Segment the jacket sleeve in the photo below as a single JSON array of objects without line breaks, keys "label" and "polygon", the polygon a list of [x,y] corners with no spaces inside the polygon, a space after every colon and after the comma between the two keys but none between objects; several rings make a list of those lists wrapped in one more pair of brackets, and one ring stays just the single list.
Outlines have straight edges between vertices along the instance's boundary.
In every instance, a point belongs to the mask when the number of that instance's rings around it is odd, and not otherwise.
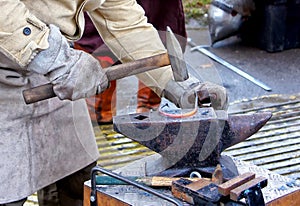
[{"label": "jacket sleeve", "polygon": [[[141,6],[137,4],[135,0],[106,0],[99,8],[89,13],[89,14],[97,29],[106,44],[122,62],[126,62],[166,52],[166,50],[162,43],[157,31],[152,25],[147,22],[144,11]],[[170,66],[165,67],[141,74],[137,75],[139,79],[154,90],[160,96],[167,83],[173,76],[172,71]]]},{"label": "jacket sleeve", "polygon": [[1,8],[0,17],[0,23],[1,27],[0,32],[0,52],[9,59],[8,60],[0,62],[0,67],[8,67],[13,68],[12,65],[16,65],[23,69],[30,61],[30,58],[32,58],[38,49],[44,49],[48,48],[48,41],[49,29],[46,24],[41,21],[32,14],[29,11],[26,7],[21,1],[13,0],[2,0],[0,3]]}]

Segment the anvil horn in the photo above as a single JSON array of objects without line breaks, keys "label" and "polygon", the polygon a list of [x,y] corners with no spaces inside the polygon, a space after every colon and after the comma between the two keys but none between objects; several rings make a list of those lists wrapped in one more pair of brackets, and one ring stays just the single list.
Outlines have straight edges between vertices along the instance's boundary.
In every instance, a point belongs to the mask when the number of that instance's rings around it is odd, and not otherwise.
[{"label": "anvil horn", "polygon": [[183,118],[173,118],[165,116],[157,112],[132,114],[114,117],[114,129],[118,132],[160,154],[165,159],[169,161],[170,166],[181,167],[194,167],[213,166],[219,163],[220,154],[227,148],[245,140],[256,132],[265,125],[267,121],[271,118],[271,113],[263,113],[236,115],[229,115],[224,111],[215,111],[211,108],[199,108],[196,114],[192,116]]},{"label": "anvil horn", "polygon": [[234,115],[229,115],[228,117],[228,121],[230,129],[234,134],[235,135],[232,135],[228,134],[227,137],[231,137],[231,139],[227,142],[223,141],[223,145],[221,150],[223,151],[228,148],[245,140],[254,134],[262,128],[272,116],[272,114],[268,112],[263,112],[265,113],[257,113],[249,115],[248,114]]}]

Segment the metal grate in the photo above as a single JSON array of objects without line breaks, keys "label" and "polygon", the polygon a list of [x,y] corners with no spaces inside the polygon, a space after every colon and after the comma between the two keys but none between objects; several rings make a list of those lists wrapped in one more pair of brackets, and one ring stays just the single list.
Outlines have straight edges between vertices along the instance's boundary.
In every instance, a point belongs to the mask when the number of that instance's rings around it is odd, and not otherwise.
[{"label": "metal grate", "polygon": [[[264,111],[268,111],[272,112],[273,116],[269,122],[257,133],[245,141],[238,144],[226,150],[224,153],[245,161],[250,162],[258,166],[269,170],[281,175],[296,179],[300,179],[300,99],[296,96],[290,96],[286,102],[268,105],[263,107],[248,109],[244,109],[243,111],[233,112],[234,113],[248,113]],[[269,100],[273,98],[272,102],[276,102],[276,98],[282,100],[282,96],[274,96],[266,98]],[[252,104],[253,106],[253,101],[248,101],[243,105]],[[264,101],[264,97],[255,101]]]},{"label": "metal grate", "polygon": [[100,158],[98,164],[106,168],[111,170],[119,168],[133,161],[149,155],[154,153],[154,152],[134,141],[120,134],[115,132],[112,125],[104,125],[100,126],[100,130],[96,134],[96,139],[98,146],[100,154]]}]

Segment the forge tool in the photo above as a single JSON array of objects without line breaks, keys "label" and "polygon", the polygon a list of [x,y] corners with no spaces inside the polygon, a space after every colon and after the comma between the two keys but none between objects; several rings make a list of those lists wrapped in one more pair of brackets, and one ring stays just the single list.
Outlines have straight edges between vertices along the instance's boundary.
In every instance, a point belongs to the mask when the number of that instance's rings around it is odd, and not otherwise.
[{"label": "forge tool", "polygon": [[[175,36],[168,26],[166,35],[167,39],[166,45],[167,49],[167,53],[160,54],[130,62],[117,65],[105,69],[105,72],[109,81],[123,78],[129,76],[134,75],[155,69],[165,66],[170,65],[172,69],[175,81],[183,81],[189,78],[187,68],[183,61],[183,54],[180,45]],[[23,96],[26,104],[31,104],[43,100],[51,98],[56,97],[56,94],[54,93],[52,83],[47,83],[49,84],[42,85],[32,88],[23,91]]]},{"label": "forge tool", "polygon": [[[110,67],[105,69],[106,74],[109,81],[123,78],[128,76],[137,74],[151,70],[161,67],[169,65],[170,61],[167,53],[161,54],[154,56],[142,59],[132,62],[122,64]],[[56,94],[54,93],[52,83],[41,85],[33,88],[27,89],[23,91],[23,96],[26,104],[31,104],[43,100],[51,98],[56,97]]]},{"label": "forge tool", "polygon": [[[142,184],[153,187],[170,187],[172,184],[172,182],[181,179],[178,177],[162,177],[158,176],[146,177],[140,177],[130,176],[125,178],[135,181],[141,184]],[[97,176],[96,177],[96,184],[99,185],[127,185],[128,183],[121,181],[109,176],[99,175]],[[201,179],[196,177],[194,178],[186,178],[191,181],[196,181]]]}]

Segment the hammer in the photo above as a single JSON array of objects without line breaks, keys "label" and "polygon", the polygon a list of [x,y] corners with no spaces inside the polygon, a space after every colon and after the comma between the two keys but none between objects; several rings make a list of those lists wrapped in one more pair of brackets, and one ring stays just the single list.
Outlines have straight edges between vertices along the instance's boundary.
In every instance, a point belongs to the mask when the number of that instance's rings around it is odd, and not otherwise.
[{"label": "hammer", "polygon": [[[185,81],[188,77],[188,73],[186,65],[183,59],[183,54],[179,43],[177,39],[171,29],[167,26],[166,41],[167,53],[165,53],[149,57],[126,63],[125,63],[107,68],[104,70],[106,74],[109,81],[123,78],[129,76],[134,75],[155,69],[165,66],[170,65],[172,69],[175,81]],[[48,83],[43,85],[31,88],[23,91],[23,96],[26,104],[29,104],[55,97],[57,96],[54,92],[52,83]]]}]

